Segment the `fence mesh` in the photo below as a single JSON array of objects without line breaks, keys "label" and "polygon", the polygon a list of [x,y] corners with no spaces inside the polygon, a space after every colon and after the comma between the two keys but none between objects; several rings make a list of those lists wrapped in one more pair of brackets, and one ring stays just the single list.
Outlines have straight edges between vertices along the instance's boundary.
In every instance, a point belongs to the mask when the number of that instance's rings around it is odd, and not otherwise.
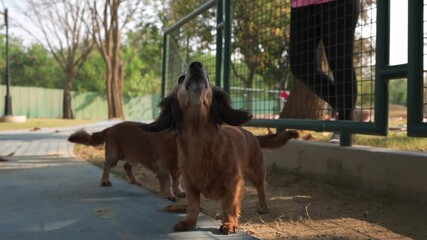
[{"label": "fence mesh", "polygon": [[[373,0],[356,0],[334,1],[330,3],[307,7],[291,8],[291,1],[273,0],[241,0],[232,2],[232,37],[230,78],[222,81],[229,81],[230,93],[234,106],[251,111],[257,119],[295,118],[328,120],[337,118],[347,120],[351,119],[352,109],[356,108],[354,118],[358,121],[374,121],[374,93],[376,22],[376,6]],[[168,94],[174,87],[177,77],[184,72],[191,61],[201,61],[207,69],[213,83],[216,76],[216,6],[215,6],[167,34],[166,46],[165,93]]]},{"label": "fence mesh", "polygon": [[216,75],[215,71],[216,63],[216,20],[216,5],[192,19],[184,25],[177,28],[171,31],[167,34],[166,47],[166,74],[165,95],[169,94],[173,89],[179,76],[187,70],[188,64],[194,61],[198,61],[202,62],[208,73],[211,81],[215,82]]},{"label": "fence mesh", "polygon": [[[340,115],[342,119],[350,119],[348,115],[354,105],[354,96],[357,95],[356,120],[373,121],[374,107],[375,38],[375,4],[370,1],[360,1],[360,9],[357,9],[357,0],[336,1],[325,4],[292,8],[290,1],[270,0],[243,0],[233,2],[233,46],[230,89],[235,105],[252,111],[257,119],[292,118],[333,119]],[[353,74],[351,62],[355,68]]]},{"label": "fence mesh", "polygon": [[423,69],[423,84],[424,82],[423,91],[423,123],[427,122],[427,73],[427,64],[426,66],[427,60],[427,15],[425,14],[427,11],[427,0],[424,0],[423,3],[424,4],[423,9],[424,13],[423,26],[423,34],[424,32],[423,43],[424,48],[423,51],[423,60],[424,64]]}]

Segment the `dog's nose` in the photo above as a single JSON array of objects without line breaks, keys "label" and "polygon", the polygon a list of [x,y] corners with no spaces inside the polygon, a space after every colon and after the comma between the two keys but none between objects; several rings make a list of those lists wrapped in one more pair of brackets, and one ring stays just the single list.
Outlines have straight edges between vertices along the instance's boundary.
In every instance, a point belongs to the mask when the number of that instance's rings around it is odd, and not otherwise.
[{"label": "dog's nose", "polygon": [[203,66],[201,62],[192,62],[189,67],[190,69],[199,68],[203,68]]}]

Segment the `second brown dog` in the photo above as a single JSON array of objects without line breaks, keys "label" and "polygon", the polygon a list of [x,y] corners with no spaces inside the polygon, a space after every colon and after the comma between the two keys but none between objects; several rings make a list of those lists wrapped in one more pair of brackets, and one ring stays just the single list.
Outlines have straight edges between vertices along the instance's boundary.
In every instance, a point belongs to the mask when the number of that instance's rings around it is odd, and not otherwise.
[{"label": "second brown dog", "polygon": [[96,132],[91,134],[82,130],[74,133],[67,139],[71,142],[92,146],[98,146],[105,143],[105,162],[101,182],[101,186],[112,186],[109,178],[110,168],[116,165],[119,160],[125,160],[124,169],[129,179],[130,183],[140,185],[140,184],[135,178],[132,171],[132,167],[139,163],[156,174],[160,183],[160,193],[168,199],[175,202],[179,196],[184,198],[185,194],[181,186],[181,175],[178,166],[177,157],[176,136],[172,131],[148,132],[141,129],[147,124],[136,122],[122,122],[106,129],[100,132]]}]

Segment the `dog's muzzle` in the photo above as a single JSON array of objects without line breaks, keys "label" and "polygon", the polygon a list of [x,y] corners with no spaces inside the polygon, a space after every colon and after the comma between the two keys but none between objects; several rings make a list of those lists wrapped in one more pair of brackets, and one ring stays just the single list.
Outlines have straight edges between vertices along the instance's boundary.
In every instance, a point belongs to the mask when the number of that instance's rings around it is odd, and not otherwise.
[{"label": "dog's muzzle", "polygon": [[188,84],[186,86],[187,90],[202,90],[208,87],[208,81],[207,75],[203,67],[202,63],[198,62],[192,62],[189,66],[189,68],[187,72],[187,76],[188,80],[186,84]]},{"label": "dog's muzzle", "polygon": [[209,89],[209,80],[207,74],[203,68],[202,63],[198,62],[192,62],[189,66],[187,72],[183,81],[183,85],[180,89],[184,90],[180,93],[189,96],[189,103],[194,106],[199,106],[202,104],[208,89]]}]

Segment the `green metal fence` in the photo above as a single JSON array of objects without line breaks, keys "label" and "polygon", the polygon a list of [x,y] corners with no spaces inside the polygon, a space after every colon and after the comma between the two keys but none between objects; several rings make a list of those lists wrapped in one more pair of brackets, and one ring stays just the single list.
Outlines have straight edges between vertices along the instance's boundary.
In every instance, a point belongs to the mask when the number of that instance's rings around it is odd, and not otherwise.
[{"label": "green metal fence", "polygon": [[[423,11],[425,4],[423,0],[408,0],[408,46],[408,64],[390,65],[390,25],[390,0],[360,0],[360,15],[354,35],[354,65],[357,77],[357,99],[356,110],[364,114],[364,121],[330,121],[335,116],[328,104],[317,105],[319,111],[323,117],[318,119],[302,119],[278,118],[288,103],[281,97],[289,91],[296,96],[294,89],[297,82],[290,70],[289,61],[290,1],[270,0],[244,0],[240,1],[212,0],[205,3],[165,31],[164,40],[163,96],[171,89],[180,73],[184,72],[186,65],[192,61],[198,60],[207,63],[209,74],[214,75],[215,83],[230,93],[235,107],[248,109],[256,116],[248,125],[282,128],[290,128],[320,131],[341,131],[341,145],[346,146],[351,145],[351,134],[355,133],[381,135],[386,135],[388,130],[388,109],[389,101],[388,84],[390,80],[408,78],[408,136],[427,136],[427,128],[423,116],[426,111],[425,94],[427,88],[423,78],[426,72],[423,66],[423,58],[426,54],[422,50],[427,41],[424,37],[423,21]],[[323,63],[320,67],[328,74],[330,70]],[[299,104],[301,110],[311,106]],[[204,53],[204,59],[196,55],[196,53]],[[191,28],[191,34],[182,34],[190,31]],[[302,103],[306,99],[299,99]],[[208,31],[202,30],[208,27]]]},{"label": "green metal fence", "polygon": [[216,0],[210,0],[196,9],[188,16],[183,18],[176,24],[165,31],[164,40],[164,44],[166,51],[164,51],[163,60],[162,96],[169,93],[175,86],[177,77],[186,71],[188,64],[192,61],[202,61],[209,74],[210,79],[218,82],[221,78],[222,54],[223,38],[222,31],[223,27],[222,22],[222,4],[216,6]]},{"label": "green metal fence", "polygon": [[[13,115],[23,115],[29,118],[62,118],[62,109],[63,91],[59,89],[49,89],[34,87],[26,87],[12,86],[11,90]],[[74,113],[75,119],[104,119],[108,118],[108,113],[107,102],[105,98],[96,93],[90,92],[80,93],[72,92],[72,106]],[[124,99],[124,106],[125,118],[131,120],[153,120],[157,115],[157,106],[160,96],[156,95],[143,95]],[[0,112],[4,113],[4,98],[0,97]],[[0,85],[0,96],[4,96],[6,92],[4,85]]]},{"label": "green metal fence", "polygon": [[422,0],[412,0],[408,2],[408,63],[397,67],[396,74],[407,76],[408,84],[408,111],[408,136],[414,136],[423,137],[427,136],[427,125],[424,119],[426,112],[426,102],[427,94],[426,96],[427,83],[424,79],[426,71],[424,65],[424,58],[427,54],[424,47],[427,43],[426,39],[424,35],[425,31],[424,26],[426,22],[424,20],[424,11],[426,8],[426,2]]}]

